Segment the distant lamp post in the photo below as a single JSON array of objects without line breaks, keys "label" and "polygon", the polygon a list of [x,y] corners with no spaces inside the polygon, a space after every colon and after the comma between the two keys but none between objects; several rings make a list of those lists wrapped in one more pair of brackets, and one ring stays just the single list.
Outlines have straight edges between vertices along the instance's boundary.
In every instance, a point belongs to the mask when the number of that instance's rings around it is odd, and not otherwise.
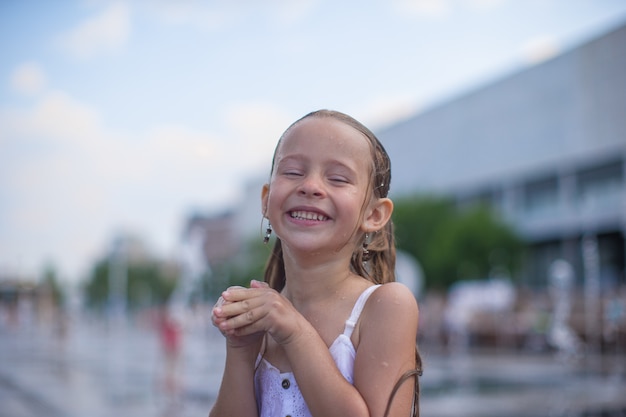
[{"label": "distant lamp post", "polygon": [[585,331],[587,342],[587,351],[590,353],[598,353],[600,349],[600,338],[602,323],[600,319],[600,268],[599,251],[597,237],[592,234],[585,234],[582,239],[582,255],[584,270],[584,289]]}]

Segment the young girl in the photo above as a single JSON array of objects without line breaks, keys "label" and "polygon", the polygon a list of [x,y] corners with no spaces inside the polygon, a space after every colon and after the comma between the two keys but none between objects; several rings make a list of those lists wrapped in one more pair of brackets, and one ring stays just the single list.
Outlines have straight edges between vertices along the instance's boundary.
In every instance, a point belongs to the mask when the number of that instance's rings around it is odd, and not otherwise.
[{"label": "young girl", "polygon": [[219,393],[210,417],[243,416],[277,417],[330,416],[401,416],[418,415],[418,376],[421,372],[421,363],[416,347],[418,312],[416,300],[407,287],[394,282],[395,250],[391,216],[394,204],[387,198],[391,175],[388,155],[373,133],[353,118],[338,112],[322,110],[307,115],[290,126],[279,140],[273,159],[270,182],[262,188],[262,213],[269,223],[265,241],[274,232],[277,238],[265,272],[265,282],[251,281],[250,288],[232,287],[225,291],[213,311],[213,322],[226,337],[227,349],[225,369]]}]

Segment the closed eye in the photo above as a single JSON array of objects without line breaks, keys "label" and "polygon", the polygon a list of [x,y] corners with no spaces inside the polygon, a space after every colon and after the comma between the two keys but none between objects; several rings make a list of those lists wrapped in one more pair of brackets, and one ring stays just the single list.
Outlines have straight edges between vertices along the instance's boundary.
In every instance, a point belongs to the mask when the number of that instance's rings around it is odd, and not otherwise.
[{"label": "closed eye", "polygon": [[333,176],[328,179],[333,183],[348,184],[351,182],[347,178],[339,176]]}]

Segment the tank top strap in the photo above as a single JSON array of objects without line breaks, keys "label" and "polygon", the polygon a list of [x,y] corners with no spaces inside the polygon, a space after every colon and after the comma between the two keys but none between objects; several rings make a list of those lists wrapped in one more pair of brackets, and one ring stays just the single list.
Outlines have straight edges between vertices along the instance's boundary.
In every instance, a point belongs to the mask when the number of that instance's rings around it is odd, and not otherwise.
[{"label": "tank top strap", "polygon": [[345,327],[343,334],[350,338],[353,332],[355,326],[367,301],[370,296],[381,284],[377,284],[369,287],[363,291],[357,300],[354,306],[350,316],[346,322]]}]

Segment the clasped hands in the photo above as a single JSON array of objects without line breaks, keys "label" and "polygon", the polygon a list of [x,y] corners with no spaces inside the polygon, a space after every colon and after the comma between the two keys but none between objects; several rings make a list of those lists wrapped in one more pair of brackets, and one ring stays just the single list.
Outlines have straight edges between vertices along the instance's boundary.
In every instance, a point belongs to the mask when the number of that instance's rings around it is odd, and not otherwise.
[{"label": "clasped hands", "polygon": [[284,343],[290,339],[297,327],[297,321],[300,316],[291,303],[276,291],[270,288],[267,283],[256,280],[252,280],[249,288],[238,286],[230,287],[224,291],[212,310],[212,322],[228,340],[230,346],[239,347],[248,345],[258,341],[267,332],[280,344]]}]

